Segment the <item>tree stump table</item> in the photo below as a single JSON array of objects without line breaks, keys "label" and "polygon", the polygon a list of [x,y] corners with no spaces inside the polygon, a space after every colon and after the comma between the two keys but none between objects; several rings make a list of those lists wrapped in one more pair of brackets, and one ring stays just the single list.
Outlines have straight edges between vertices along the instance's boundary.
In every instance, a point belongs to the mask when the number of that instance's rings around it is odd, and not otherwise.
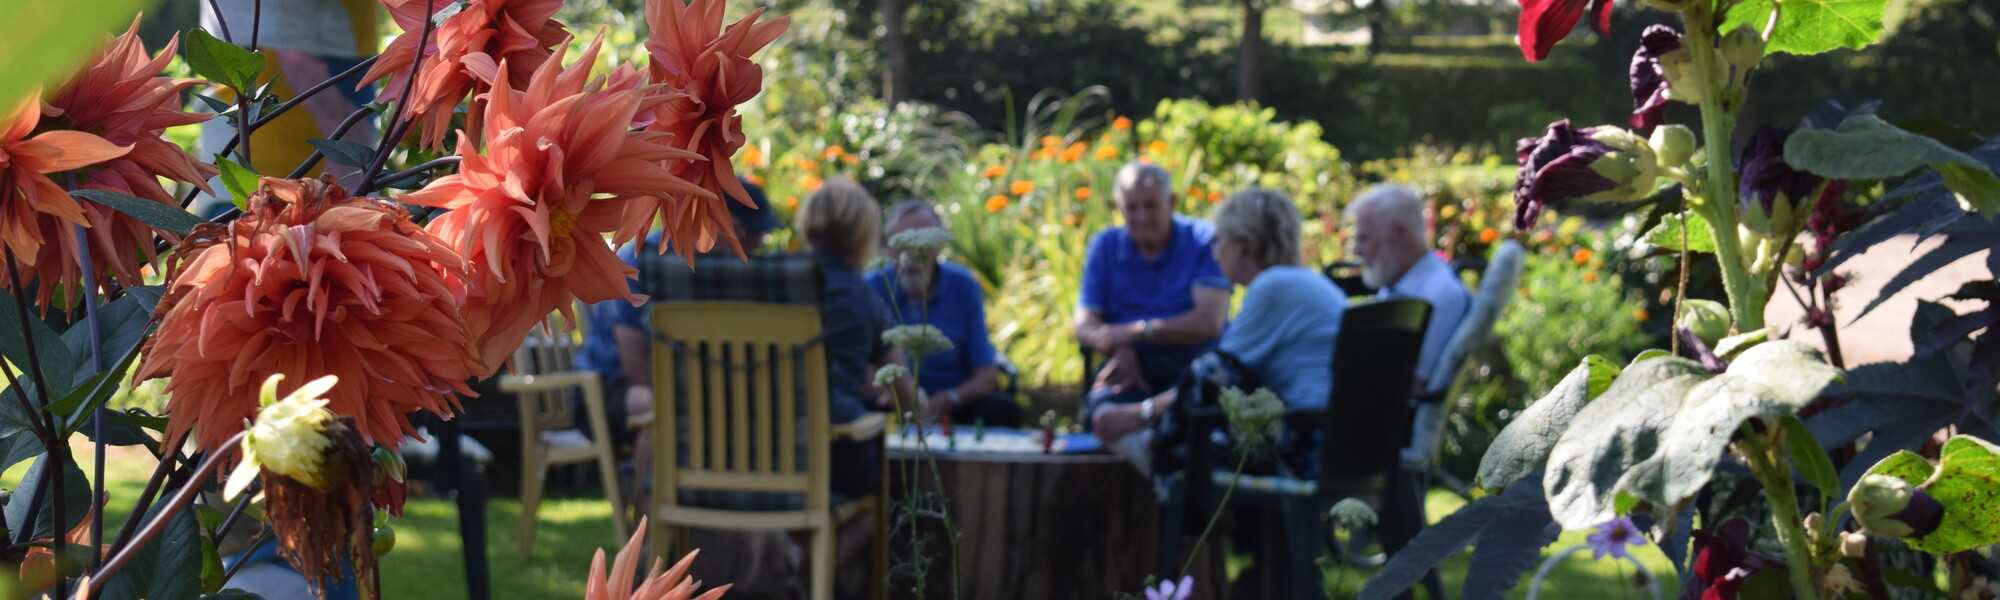
[{"label": "tree stump table", "polygon": [[[1158,516],[1150,482],[1119,457],[1107,454],[1050,454],[932,453],[938,472],[934,478],[927,460],[913,452],[891,451],[888,461],[892,524],[902,509],[900,502],[914,490],[919,496],[936,492],[940,482],[960,539],[958,597],[966,600],[1108,598],[1118,593],[1137,594],[1157,563]],[[922,553],[930,561],[925,577],[926,598],[951,598],[952,560],[941,522],[925,517],[917,526],[929,543]],[[910,560],[910,531],[895,529],[889,544],[894,563],[905,567]],[[912,577],[900,570],[892,575],[891,598],[914,597]]]}]

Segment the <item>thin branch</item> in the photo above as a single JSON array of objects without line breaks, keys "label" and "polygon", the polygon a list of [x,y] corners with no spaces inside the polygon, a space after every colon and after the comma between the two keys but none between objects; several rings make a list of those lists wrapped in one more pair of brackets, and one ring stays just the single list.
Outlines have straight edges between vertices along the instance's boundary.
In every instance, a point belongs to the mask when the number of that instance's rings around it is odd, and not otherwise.
[{"label": "thin branch", "polygon": [[412,63],[410,75],[396,103],[396,109],[384,130],[385,136],[378,145],[375,156],[364,173],[354,195],[363,196],[373,191],[376,178],[387,158],[389,151],[401,137],[398,131],[407,129],[407,123],[401,123],[408,111],[415,82],[421,75],[427,45],[434,30],[435,18],[435,0],[425,0],[426,9],[424,22]]},{"label": "thin branch", "polygon": [[261,16],[262,0],[253,0],[253,17],[251,34],[249,48],[253,53],[259,50],[259,32],[261,24]]},{"label": "thin branch", "polygon": [[224,457],[234,455],[233,451],[248,432],[244,431],[236,434],[217,448],[213,448],[197,469],[192,479],[177,492],[168,503],[162,506],[139,532],[132,543],[122,548],[89,576],[89,582],[83,597],[92,598],[99,597],[105,584],[137,556],[138,552],[155,539],[163,532],[167,524],[199,494],[202,488],[201,482],[211,478],[220,466]]},{"label": "thin branch", "polygon": [[224,586],[242,568],[253,561],[247,559],[248,556],[258,551],[265,543],[269,541],[272,529],[265,528],[260,530],[243,554],[245,558],[239,560],[223,573],[220,581]]},{"label": "thin branch", "polygon": [[457,155],[451,155],[431,160],[411,168],[387,174],[381,177],[381,182],[389,182],[398,181],[410,176],[441,167],[456,165],[460,162],[461,157]]},{"label": "thin branch", "polygon": [[[333,85],[363,72],[374,64],[380,57],[376,55],[363,60],[347,70],[315,85],[298,94],[292,99],[281,104],[252,122],[252,130],[259,128],[269,123],[285,112]],[[339,133],[332,134],[332,139],[338,139]]]},{"label": "thin branch", "polygon": [[223,40],[234,44],[232,33],[231,34],[224,14],[216,0],[208,0],[209,5],[223,34]]},{"label": "thin branch", "polygon": [[248,507],[252,504],[251,499],[255,497],[253,492],[246,491],[245,498],[234,506],[221,524],[212,532],[210,537],[218,544],[233,528]]},{"label": "thin branch", "polygon": [[[94,451],[91,503],[92,513],[101,515],[105,489],[106,445],[104,441],[104,424],[107,412],[99,404],[93,422],[92,440]],[[91,355],[88,364],[88,372],[94,374],[104,370],[99,304],[96,287],[92,281],[85,281],[83,286],[85,295],[85,323],[89,337],[88,345]],[[75,225],[75,229],[81,261],[87,276],[94,276],[97,272],[94,267],[87,233],[81,225]],[[101,547],[103,538],[103,518],[91,520],[89,542],[91,547]],[[101,553],[92,553],[92,565],[101,562]],[[75,188],[74,177],[72,173],[70,187]]]},{"label": "thin branch", "polygon": [[[156,494],[179,458],[179,448],[185,438],[185,434],[177,436],[171,436],[163,440],[160,460],[144,489],[137,500],[131,514],[136,515],[144,515],[150,508]],[[136,531],[142,519],[132,518],[125,522],[113,543],[114,548],[126,545]]]}]

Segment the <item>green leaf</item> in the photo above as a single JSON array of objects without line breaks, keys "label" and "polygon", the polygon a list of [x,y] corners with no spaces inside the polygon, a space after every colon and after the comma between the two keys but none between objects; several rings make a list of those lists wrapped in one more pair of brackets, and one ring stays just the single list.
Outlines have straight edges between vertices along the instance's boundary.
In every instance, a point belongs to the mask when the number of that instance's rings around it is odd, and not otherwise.
[{"label": "green leaf", "polygon": [[363,168],[367,167],[374,154],[374,149],[358,143],[338,140],[316,139],[310,139],[306,141],[320,151],[323,156],[329,161],[340,165]]},{"label": "green leaf", "polygon": [[[1783,0],[1779,21],[1767,45],[1767,52],[1783,52],[1798,55],[1813,55],[1841,48],[1859,49],[1880,41],[1883,30],[1883,16],[1888,0]],[[1764,32],[1772,11],[1779,3],[1774,0],[1747,0],[1730,9],[1718,31],[1729,32],[1746,25]]]},{"label": "green leaf", "polygon": [[77,3],[63,2],[12,1],[4,4],[9,33],[0,37],[0,105],[8,109],[16,107],[35,86],[50,86],[74,73],[81,61],[105,42],[105,33],[122,30],[133,22],[134,16],[141,8],[152,3],[144,0],[100,0],[81,7]]},{"label": "green leaf", "polygon": [[[49,385],[48,393],[51,398],[57,398],[69,392],[74,383],[77,363],[61,336],[33,314],[23,316],[19,311],[18,299],[5,290],[0,290],[0,355],[19,369],[24,386],[32,376],[27,370],[33,362],[28,360],[31,351],[39,362],[41,375]],[[34,303],[26,303],[30,311],[36,310]],[[27,323],[25,332],[20,325],[24,319]],[[30,395],[37,404],[40,399]]]},{"label": "green leaf", "polygon": [[1671,352],[1667,350],[1655,348],[1648,348],[1640,352],[1633,358],[1629,364],[1635,365],[1641,362],[1657,358],[1674,356]]},{"label": "green leaf", "polygon": [[1751,418],[1790,416],[1819,396],[1820,392],[1840,377],[1841,371],[1825,364],[1816,349],[1799,342],[1781,341],[1763,344],[1744,352],[1725,374],[1704,382],[1687,391],[1686,398],[1668,426],[1659,433],[1659,453],[1634,466],[1619,481],[1616,488],[1658,505],[1673,505],[1689,499],[1712,479],[1717,461],[1743,422]]},{"label": "green leaf", "polygon": [[[106,584],[100,597],[107,600],[139,599],[154,600],[194,600],[200,597],[204,564],[203,540],[197,521],[189,511],[182,510],[171,519],[158,537],[138,550],[134,558]],[[157,518],[159,509],[155,508],[147,517]]]},{"label": "green leaf", "polygon": [[1768,327],[1727,337],[1718,341],[1713,351],[1717,356],[1727,360],[1733,360],[1744,351],[1766,341],[1774,328]]},{"label": "green leaf", "polygon": [[1902,175],[1926,165],[1938,169],[1948,187],[1961,201],[1990,214],[2000,210],[2000,180],[1979,160],[1933,139],[1898,128],[1873,115],[1864,114],[1848,117],[1836,130],[1806,129],[1794,133],[1786,142],[1785,162],[1795,168],[1831,178],[1844,179],[1885,179]]},{"label": "green leaf", "polygon": [[4,509],[8,530],[18,532],[23,528],[31,500],[39,497],[42,504],[33,527],[32,540],[54,539],[57,531],[67,532],[83,521],[86,515],[91,495],[87,478],[71,456],[65,454],[61,468],[65,474],[63,489],[64,523],[58,528],[55,523],[53,506],[50,502],[53,496],[53,486],[42,487],[42,471],[49,467],[50,456],[45,453],[37,457],[24,475],[20,485]]},{"label": "green leaf", "polygon": [[1945,513],[1939,528],[1923,538],[1911,541],[1911,548],[1935,554],[1950,554],[2000,543],[2000,448],[1974,437],[1958,435],[1945,442],[1937,471],[1921,488],[1944,506]]},{"label": "green leaf", "polygon": [[[1662,217],[1659,224],[1645,234],[1644,241],[1649,244],[1672,251],[1682,251],[1682,219],[1680,215],[1667,215]],[[1713,230],[1709,223],[1698,213],[1689,212],[1686,219],[1694,226],[1686,232],[1687,248],[1694,252],[1715,253],[1715,246]]]},{"label": "green leaf", "polygon": [[1819,489],[1822,498],[1841,498],[1839,478],[1827,452],[1813,437],[1802,422],[1794,416],[1786,416],[1781,420],[1786,432],[1785,442],[1787,452],[1800,473],[1809,482]]},{"label": "green leaf", "polygon": [[[225,582],[224,575],[227,571],[222,564],[220,556],[213,542],[206,537],[196,536],[201,546],[201,557],[200,590],[205,594],[215,594]],[[206,598],[214,596],[203,596]]]},{"label": "green leaf", "polygon": [[1633,364],[1599,397],[1582,408],[1571,420],[1591,426],[1568,428],[1550,451],[1543,483],[1554,519],[1567,530],[1578,530],[1600,524],[1615,517],[1614,502],[1620,479],[1629,469],[1655,454],[1661,432],[1671,425],[1690,389],[1711,378],[1697,362],[1677,357],[1658,357]]},{"label": "green leaf", "polygon": [[1359,595],[1359,600],[1384,600],[1407,590],[1427,573],[1477,539],[1479,543],[1472,560],[1480,568],[1468,572],[1463,598],[1496,598],[1492,591],[1505,591],[1518,584],[1521,572],[1533,565],[1542,548],[1553,542],[1559,531],[1553,531],[1545,499],[1534,478],[1527,478],[1509,487],[1503,493],[1478,499],[1423,529],[1370,579]]},{"label": "green leaf", "polygon": [[240,92],[255,85],[258,76],[265,67],[265,58],[260,54],[214,37],[202,28],[190,29],[183,54],[189,67],[198,75],[206,79],[222,84]]},{"label": "green leaf", "polygon": [[255,171],[218,155],[216,163],[219,168],[219,175],[237,208],[242,209],[247,207],[246,201],[257,188],[257,182],[259,174]]},{"label": "green leaf", "polygon": [[202,222],[200,218],[178,207],[111,191],[94,189],[72,191],[71,195],[98,203],[118,211],[156,228],[180,236],[187,236],[194,227]]},{"label": "green leaf", "polygon": [[1495,438],[1481,462],[1477,477],[1480,486],[1490,490],[1504,489],[1523,477],[1541,469],[1552,447],[1568,428],[1573,417],[1594,397],[1593,388],[1600,393],[1605,388],[1595,385],[1601,380],[1606,387],[1620,370],[1595,355],[1587,358],[1542,398],[1521,411]]}]

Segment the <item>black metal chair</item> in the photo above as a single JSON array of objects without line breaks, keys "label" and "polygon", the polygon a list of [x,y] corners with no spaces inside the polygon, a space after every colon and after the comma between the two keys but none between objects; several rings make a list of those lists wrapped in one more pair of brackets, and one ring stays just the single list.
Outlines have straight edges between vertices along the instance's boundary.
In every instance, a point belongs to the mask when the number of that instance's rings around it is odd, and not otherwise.
[{"label": "black metal chair", "polygon": [[[1400,450],[1406,444],[1411,422],[1410,389],[1431,307],[1421,300],[1406,299],[1351,306],[1344,315],[1332,365],[1333,391],[1326,409],[1288,411],[1284,422],[1301,436],[1317,435],[1319,474],[1310,479],[1280,475],[1243,475],[1230,502],[1277,507],[1284,521],[1287,580],[1296,598],[1324,598],[1321,574],[1314,562],[1329,546],[1331,532],[1326,515],[1333,504],[1346,497],[1376,497],[1381,518],[1376,530],[1390,554],[1401,549],[1421,529],[1420,512],[1409,510],[1415,490],[1400,467]],[[1162,576],[1176,575],[1180,541],[1188,532],[1186,516],[1211,514],[1232,477],[1228,462],[1208,440],[1228,423],[1225,413],[1212,401],[1187,406],[1188,466],[1170,489],[1165,515],[1161,562]]]}]

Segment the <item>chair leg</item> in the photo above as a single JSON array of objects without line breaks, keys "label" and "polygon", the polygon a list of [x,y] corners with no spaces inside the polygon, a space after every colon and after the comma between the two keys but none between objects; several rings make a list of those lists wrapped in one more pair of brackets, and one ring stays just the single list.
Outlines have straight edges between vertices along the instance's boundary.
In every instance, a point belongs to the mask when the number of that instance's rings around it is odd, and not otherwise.
[{"label": "chair leg", "polygon": [[1178,573],[1180,566],[1179,550],[1185,531],[1183,531],[1187,500],[1186,479],[1176,483],[1168,495],[1168,499],[1163,511],[1163,521],[1161,529],[1160,550],[1158,576],[1162,579],[1173,577]]},{"label": "chair leg", "polygon": [[520,523],[517,532],[519,553],[524,556],[529,555],[532,549],[537,520],[537,513],[546,480],[547,468],[539,451],[532,448],[525,448],[524,453],[521,498]]},{"label": "chair leg", "polygon": [[810,600],[831,600],[833,573],[837,551],[835,541],[837,525],[831,524],[824,524],[814,530],[812,536],[810,586]]},{"label": "chair leg", "polygon": [[649,554],[652,556],[648,563],[664,561],[672,565],[676,559],[672,558],[675,544],[677,540],[674,534],[675,528],[670,524],[657,519],[648,519]]},{"label": "chair leg", "polygon": [[874,562],[872,589],[877,600],[886,600],[888,596],[889,583],[887,578],[890,558],[889,543],[889,515],[887,501],[887,493],[877,496],[873,512],[875,535],[873,542]]},{"label": "chair leg", "polygon": [[624,508],[624,499],[621,493],[620,478],[611,442],[607,440],[597,443],[597,460],[603,482],[604,490],[613,509],[612,514],[614,533],[614,539],[621,543],[628,539],[631,533]]},{"label": "chair leg", "polygon": [[1324,526],[1316,524],[1310,506],[1302,501],[1293,500],[1282,503],[1285,542],[1288,555],[1289,584],[1293,589],[1294,597],[1304,600],[1320,600],[1325,598],[1324,579],[1318,572],[1314,559],[1321,553],[1317,550],[1318,530]]}]

